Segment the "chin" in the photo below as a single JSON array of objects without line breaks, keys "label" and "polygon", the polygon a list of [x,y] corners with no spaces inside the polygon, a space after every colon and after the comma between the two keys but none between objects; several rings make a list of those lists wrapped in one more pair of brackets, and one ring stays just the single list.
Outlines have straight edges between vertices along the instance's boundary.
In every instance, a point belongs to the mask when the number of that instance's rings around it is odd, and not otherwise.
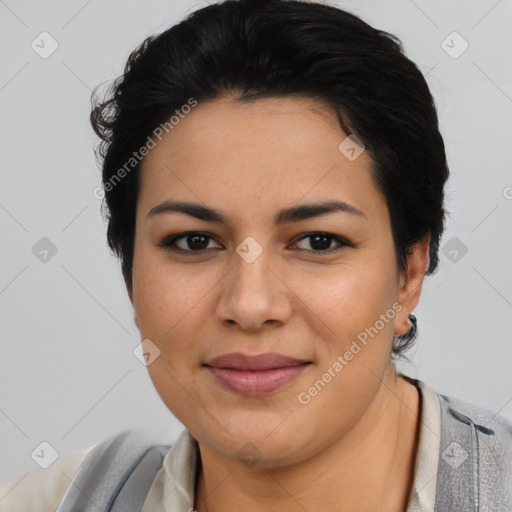
[{"label": "chin", "polygon": [[239,460],[248,467],[265,468],[274,468],[289,465],[300,462],[308,458],[308,446],[311,446],[314,439],[308,439],[305,431],[293,425],[286,425],[286,415],[280,414],[263,415],[259,412],[257,419],[254,414],[243,413],[239,416],[234,416],[222,422],[222,426],[216,425],[214,429],[212,424],[203,425],[199,427],[187,427],[193,436],[208,449],[216,452],[228,459]]}]

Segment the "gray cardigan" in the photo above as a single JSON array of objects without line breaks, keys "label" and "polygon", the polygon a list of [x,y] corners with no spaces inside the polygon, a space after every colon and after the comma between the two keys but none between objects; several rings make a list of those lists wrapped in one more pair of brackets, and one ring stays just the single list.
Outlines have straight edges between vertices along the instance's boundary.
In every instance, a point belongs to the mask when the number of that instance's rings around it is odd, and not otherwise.
[{"label": "gray cardigan", "polygon": [[[435,507],[435,512],[512,512],[512,423],[486,409],[438,393],[440,405],[441,433]],[[134,429],[115,435],[96,446],[85,459],[55,512],[70,512],[74,511],[95,512],[101,511],[118,512],[140,511],[157,472],[161,467],[164,458],[171,445],[157,445],[145,429]]]},{"label": "gray cardigan", "polygon": [[493,414],[486,409],[443,395],[439,395],[441,410],[441,457],[438,469],[435,512],[512,512],[512,424],[501,417]]}]

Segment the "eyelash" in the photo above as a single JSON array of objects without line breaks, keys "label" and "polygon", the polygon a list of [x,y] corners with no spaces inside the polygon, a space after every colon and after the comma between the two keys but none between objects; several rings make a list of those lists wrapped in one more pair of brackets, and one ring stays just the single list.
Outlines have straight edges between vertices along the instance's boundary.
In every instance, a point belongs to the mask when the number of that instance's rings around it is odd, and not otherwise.
[{"label": "eyelash", "polygon": [[[178,240],[196,235],[201,235],[211,240],[215,238],[213,236],[203,232],[191,231],[170,236],[166,238],[161,242],[158,245],[166,250],[191,256],[195,254],[199,255],[203,254],[210,249],[192,250],[188,250],[179,248],[174,245]],[[314,253],[321,255],[329,254],[336,252],[345,247],[354,247],[351,243],[340,237],[327,232],[322,232],[314,232],[306,233],[293,243],[296,244],[307,238],[311,238],[315,236],[322,236],[333,240],[337,242],[340,246],[331,249],[315,251],[316,250],[300,249],[299,250]]]}]

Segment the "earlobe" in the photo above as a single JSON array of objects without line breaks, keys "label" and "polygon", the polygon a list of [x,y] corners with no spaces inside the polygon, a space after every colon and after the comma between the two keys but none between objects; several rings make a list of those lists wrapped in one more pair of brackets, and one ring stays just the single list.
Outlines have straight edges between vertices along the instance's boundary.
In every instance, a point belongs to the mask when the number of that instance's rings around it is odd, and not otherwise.
[{"label": "earlobe", "polygon": [[409,333],[412,328],[414,328],[415,317],[409,318],[409,316],[418,304],[425,275],[428,269],[429,265],[430,233],[414,245],[407,259],[407,270],[401,273],[397,301],[402,305],[402,309],[396,318],[395,327],[395,335],[403,335]]}]

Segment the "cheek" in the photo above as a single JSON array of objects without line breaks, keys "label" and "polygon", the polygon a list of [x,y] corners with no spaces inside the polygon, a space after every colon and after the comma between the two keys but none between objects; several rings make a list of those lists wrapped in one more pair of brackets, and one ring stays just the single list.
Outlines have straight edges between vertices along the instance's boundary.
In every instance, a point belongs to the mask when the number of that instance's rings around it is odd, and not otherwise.
[{"label": "cheek", "polygon": [[[319,325],[324,324],[322,330],[325,334],[326,340],[331,340],[334,344],[343,343],[355,336],[362,330],[373,325],[377,320],[391,308],[396,298],[396,287],[393,281],[393,271],[377,263],[361,260],[359,264],[333,267],[330,272],[321,276],[303,273],[294,280],[293,290],[305,305],[314,313],[317,318],[322,320]],[[392,327],[392,322],[387,322],[385,330]]]},{"label": "cheek", "polygon": [[134,307],[140,327],[141,335],[145,337],[166,340],[166,344],[173,339],[173,333],[180,333],[181,337],[189,331],[194,332],[194,325],[189,325],[194,316],[190,314],[195,308],[200,307],[200,301],[206,291],[214,285],[214,281],[210,282],[209,275],[203,272],[200,278],[194,280],[194,274],[190,270],[162,263],[153,258],[153,260],[141,258],[134,268]]},{"label": "cheek", "polygon": [[[209,410],[211,406],[200,391],[203,387],[201,380],[196,373],[184,369],[183,356],[178,353],[169,358],[169,354],[163,354],[147,367],[150,378],[156,391],[167,408],[175,417],[189,428],[197,424],[200,417],[204,423],[205,411]],[[212,430],[216,427],[209,425]]]},{"label": "cheek", "polygon": [[303,398],[311,400],[306,409],[312,417],[318,414],[324,420],[326,425],[333,425],[333,435],[340,424],[344,424],[347,429],[351,421],[355,421],[368,407],[378,389],[390,359],[394,330],[394,319],[397,311],[394,306],[393,282],[388,273],[361,273],[354,270],[353,274],[346,273],[337,280],[331,280],[329,285],[331,293],[320,292],[321,288],[310,290],[312,303],[316,298],[316,309],[325,324],[329,326],[331,333],[323,339],[326,350],[319,361],[317,373],[305,382],[300,390]]},{"label": "cheek", "polygon": [[181,421],[193,424],[193,418],[189,418],[187,411],[196,411],[201,402],[201,396],[192,390],[199,388],[198,377],[198,347],[203,330],[198,319],[204,319],[204,314],[200,314],[201,300],[205,293],[204,285],[210,280],[202,279],[203,286],[199,286],[200,280],[196,283],[176,267],[172,269],[155,261],[151,264],[149,260],[147,265],[140,265],[135,269],[134,304],[138,320],[141,339],[150,339],[160,350],[159,356],[146,368],[157,392],[170,411]]}]

